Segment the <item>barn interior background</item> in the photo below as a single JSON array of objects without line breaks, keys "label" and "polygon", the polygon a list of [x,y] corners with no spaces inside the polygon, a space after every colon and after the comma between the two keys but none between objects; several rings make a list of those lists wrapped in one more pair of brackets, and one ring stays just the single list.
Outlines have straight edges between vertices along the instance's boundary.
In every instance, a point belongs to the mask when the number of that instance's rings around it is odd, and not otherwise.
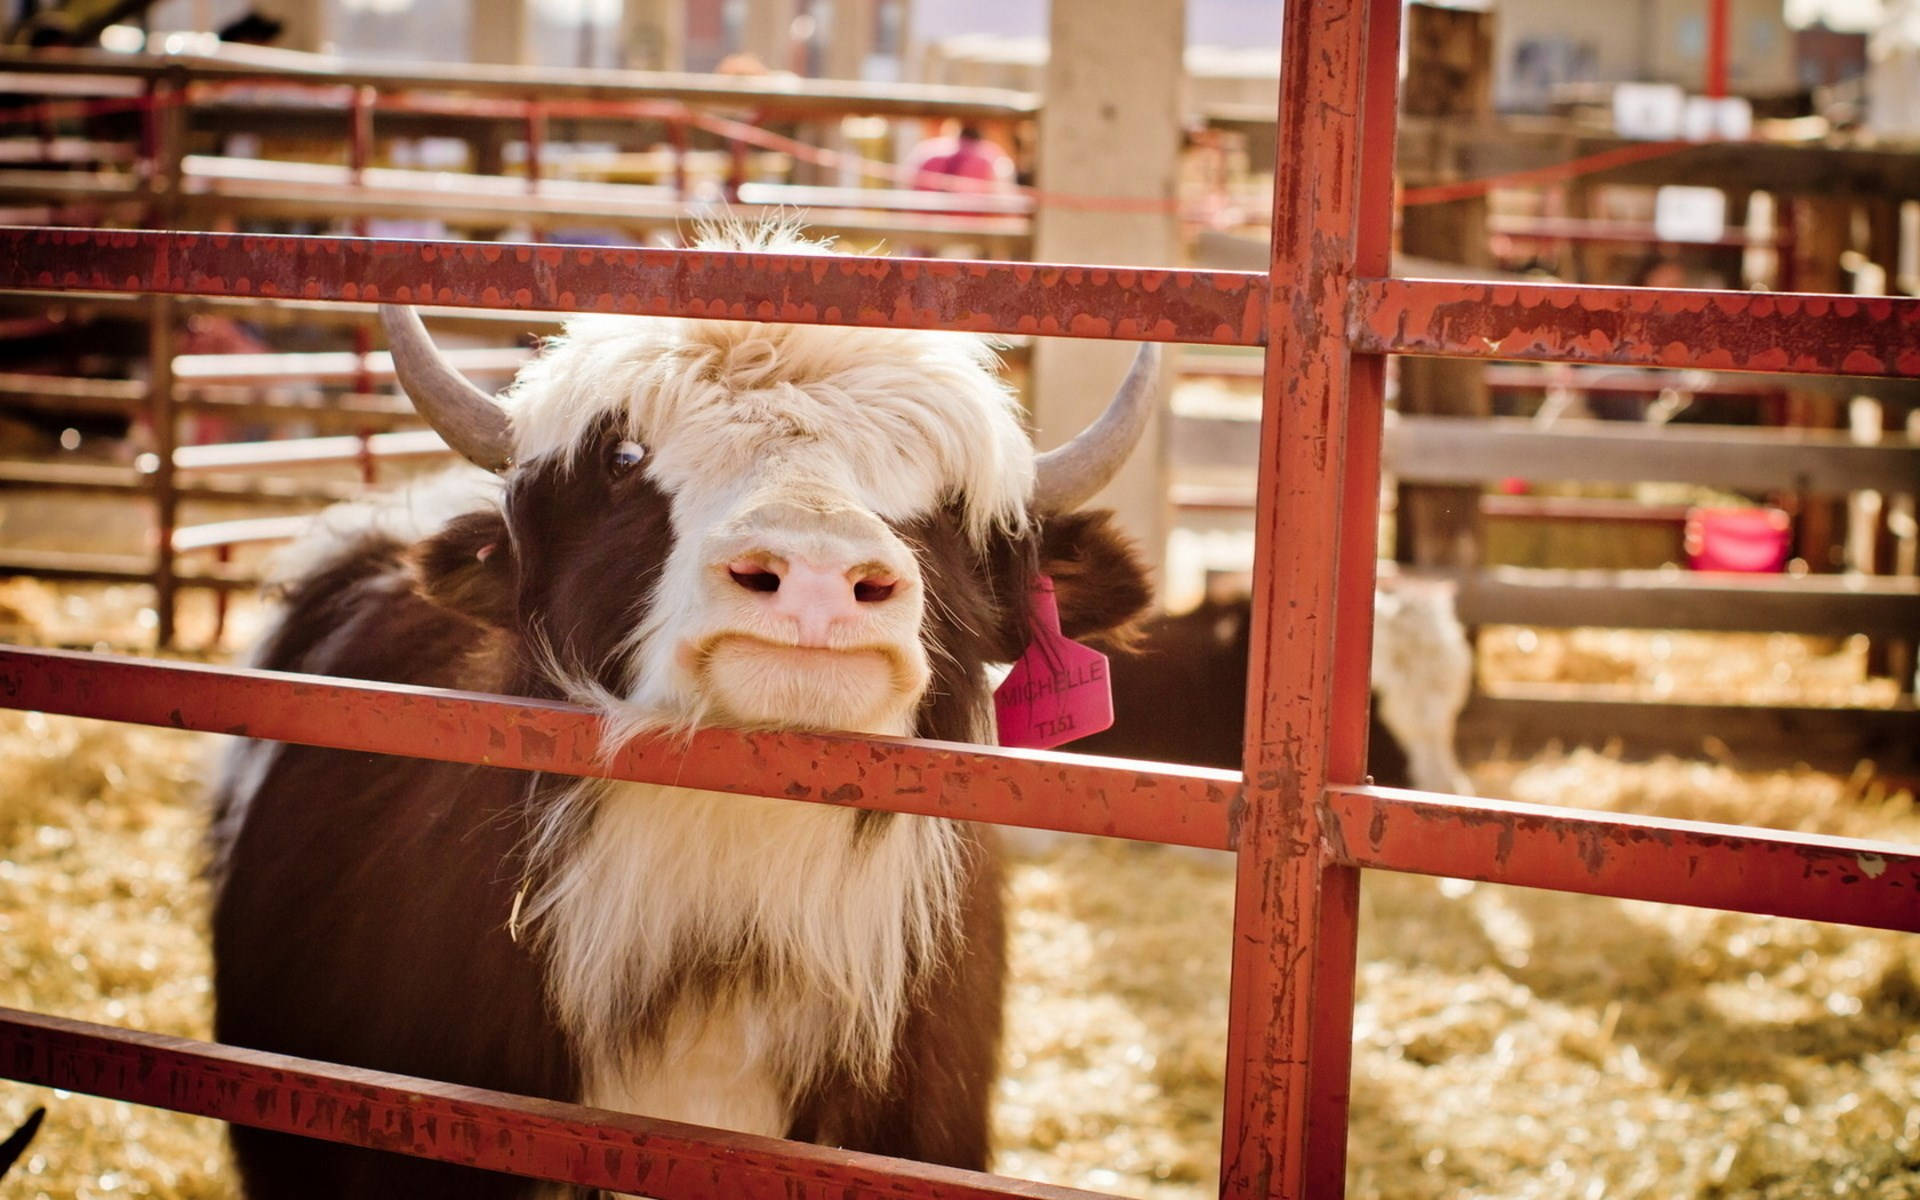
[{"label": "barn interior background", "polygon": [[[895,0],[347,0],[277,4],[40,5],[0,52],[0,206],[11,223],[675,245],[700,215],[794,209],[856,250],[1153,266],[1264,267],[1272,162],[1278,6],[1261,0],[1055,0],[1048,6]],[[1916,386],[1903,382],[1397,359],[1380,546],[1397,580],[1445,582],[1476,639],[1476,684],[1457,737],[1476,789],[1490,795],[1915,841],[1920,722],[1913,698],[1920,615]],[[1355,1196],[1920,1195],[1920,985],[1911,938],[1796,922],[1413,878],[1367,877],[1349,1183]],[[1920,293],[1920,3],[1675,0],[1591,7],[1504,0],[1488,8],[1411,6],[1401,100],[1399,273],[1831,292]],[[434,469],[442,451],[394,392],[365,307],[284,300],[13,295],[0,300],[0,633],[17,642],[228,658],[260,615],[250,593],[272,552],[317,506]],[[1000,1113],[1002,1171],[1144,1195],[1210,1193],[1218,1143],[1232,876],[1217,863],[1157,848],[1075,842],[1027,856],[1014,875],[1018,971]],[[194,797],[211,738],[10,712],[0,716],[0,1003],[197,1037],[207,1033]],[[1110,499],[1162,564],[1162,602],[1175,611],[1239,588],[1250,561],[1258,356],[1190,347],[1167,365],[1168,407]],[[226,1193],[214,1123],[0,1083],[0,1128],[45,1104],[49,1121],[6,1186],[44,1197]],[[1125,366],[1126,346],[1040,338],[1006,348],[1043,443],[1081,425]],[[428,313],[469,374],[501,383],[553,321],[542,313]],[[957,189],[913,167],[964,124],[984,135],[985,187]]]}]

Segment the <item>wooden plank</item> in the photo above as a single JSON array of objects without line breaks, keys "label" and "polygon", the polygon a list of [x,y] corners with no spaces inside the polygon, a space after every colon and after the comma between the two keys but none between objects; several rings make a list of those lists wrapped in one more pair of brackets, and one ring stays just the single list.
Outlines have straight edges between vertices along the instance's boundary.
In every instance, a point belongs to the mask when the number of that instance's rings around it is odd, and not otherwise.
[{"label": "wooden plank", "polygon": [[[1873,148],[1743,140],[1676,145],[1671,153],[1611,166],[1590,176],[1596,182],[1640,186],[1697,185],[1733,191],[1804,192],[1813,180],[1860,195],[1920,196],[1920,156],[1902,147]],[[1612,151],[1635,143],[1562,118],[1507,116],[1470,123],[1456,118],[1408,115],[1401,119],[1399,133],[1402,163],[1409,186],[1556,167],[1569,160]],[[1444,161],[1429,148],[1437,144],[1457,148]],[[1260,114],[1250,111],[1236,114],[1243,125]],[[1263,123],[1270,125],[1274,114],[1267,112]]]},{"label": "wooden plank", "polygon": [[148,490],[150,477],[130,467],[91,464],[12,461],[0,463],[0,486],[11,486],[75,491],[144,492]]},{"label": "wooden plank", "polygon": [[129,162],[137,157],[137,147],[128,143],[99,141],[68,137],[58,137],[47,139],[32,137],[0,137],[0,163],[42,163]]},{"label": "wooden plank", "polygon": [[19,372],[0,373],[0,402],[55,406],[70,405],[92,409],[128,409],[145,404],[146,384],[137,380],[103,379],[50,376]]},{"label": "wooden plank", "polygon": [[[11,549],[0,552],[0,576],[23,576],[68,582],[154,583],[155,575],[152,561],[145,556]],[[210,588],[229,591],[254,589],[261,583],[257,574],[221,564],[208,564],[205,568],[192,572],[177,572],[173,581],[177,588]]]},{"label": "wooden plank", "polygon": [[176,552],[183,553],[244,544],[285,541],[295,539],[313,528],[313,515],[288,517],[267,517],[238,519],[177,528],[173,539]]},{"label": "wooden plank", "polygon": [[1546,429],[1523,417],[1468,421],[1403,415],[1386,429],[1386,454],[1391,468],[1405,478],[1439,482],[1480,482],[1515,476],[1539,480],[1599,482],[1674,481],[1753,491],[1786,490],[1838,495],[1867,488],[1893,492],[1920,491],[1920,447],[1904,438],[1889,438],[1873,446],[1854,445],[1842,431],[1658,425],[1619,422],[1561,421]]},{"label": "wooden plank", "polygon": [[1481,514],[1486,518],[1524,520],[1575,521],[1586,523],[1617,523],[1683,525],[1691,510],[1686,504],[1655,504],[1620,498],[1488,493],[1478,497]]},{"label": "wooden plank", "polygon": [[[1874,445],[1856,444],[1842,431],[1721,426],[1656,426],[1634,423],[1566,420],[1545,428],[1525,418],[1449,418],[1401,414],[1389,420],[1384,436],[1387,467],[1403,479],[1426,483],[1475,484],[1517,476],[1538,481],[1627,482],[1674,481],[1753,491],[1787,490],[1838,495],[1864,488],[1896,493],[1920,491],[1920,444],[1906,437],[1889,437]],[[1200,469],[1251,467],[1255,421],[1230,418],[1175,416],[1171,437],[1173,460],[1176,466]]]},{"label": "wooden plank", "polygon": [[[240,420],[307,422],[321,429],[345,432],[417,427],[424,422],[405,399],[383,394],[349,394],[318,398],[266,395],[255,397],[265,389],[249,385],[211,386],[179,397],[175,407],[182,411],[199,412]],[[67,416],[82,413],[133,413],[144,407],[144,396],[118,394],[125,381],[105,380],[97,381],[75,380],[65,382],[106,384],[111,386],[49,391],[19,390],[0,383],[0,407],[22,408]]]},{"label": "wooden plank", "polygon": [[1753,397],[1757,400],[1778,397],[1790,390],[1821,392],[1847,397],[1859,395],[1910,403],[1920,402],[1920,385],[1911,380],[1844,376],[1795,376],[1791,378],[1745,373],[1540,363],[1496,363],[1487,368],[1488,385],[1498,391],[1542,392],[1555,387],[1579,393],[1613,393],[1651,396],[1670,389],[1692,395]]},{"label": "wooden plank", "polygon": [[1497,695],[1476,695],[1463,711],[1458,726],[1458,742],[1469,756],[1493,750],[1526,755],[1552,742],[1601,748],[1615,743],[1623,753],[1634,756],[1663,754],[1727,756],[1743,766],[1765,767],[1804,762],[1816,767],[1845,771],[1870,758],[1883,773],[1908,774],[1920,769],[1920,711],[1910,702],[1890,708],[1779,706],[1641,701],[1595,697],[1590,689],[1538,685],[1503,687]]},{"label": "wooden plank", "polygon": [[1824,636],[1909,634],[1920,625],[1920,580],[1893,577],[1744,575],[1656,570],[1563,570],[1494,566],[1460,577],[1457,605],[1462,621],[1470,625],[1509,624],[1567,628],[1576,626],[1794,633]]},{"label": "wooden plank", "polygon": [[146,201],[151,191],[144,182],[126,173],[95,171],[66,171],[56,172],[13,168],[0,171],[0,197],[17,202],[22,200],[80,202]]},{"label": "wooden plank", "polygon": [[[319,328],[378,326],[377,304],[220,296],[181,296],[177,302],[180,312],[223,314],[259,327],[308,330]],[[23,337],[71,333],[98,319],[135,319],[143,315],[150,300],[146,295],[66,292],[55,295],[22,291],[0,294],[0,314],[20,314],[20,319],[34,321],[11,336]],[[527,310],[494,310],[427,305],[415,307],[433,332],[469,334],[497,340],[513,340],[556,332],[570,314]],[[0,374],[0,391],[5,391],[12,380],[28,383],[42,377],[15,372]],[[135,386],[135,394],[144,399],[144,390]],[[8,330],[0,329],[0,339],[9,336]],[[0,323],[14,318],[0,315]]]},{"label": "wooden plank", "polygon": [[546,67],[402,62],[378,65],[345,61],[335,56],[228,45],[216,56],[113,53],[95,50],[69,50],[55,56],[22,49],[0,50],[0,70],[19,73],[19,91],[56,91],[46,74],[146,79],[182,75],[193,80],[259,84],[269,90],[280,84],[309,84],[331,89],[365,85],[388,91],[444,91],[476,96],[553,100],[665,100],[799,114],[803,113],[1018,119],[1030,116],[1039,108],[1037,96],[1010,90],[939,85],[834,81],[779,76],[747,77],[574,68],[559,72]]},{"label": "wooden plank", "polygon": [[[0,461],[0,488],[128,495],[150,495],[153,475],[132,468],[89,464]],[[267,477],[182,484],[175,489],[181,501],[265,501],[307,503],[327,503],[365,496],[367,488],[359,483],[287,480]]]},{"label": "wooden plank", "polygon": [[181,472],[274,471],[290,467],[354,463],[366,458],[385,461],[421,458],[444,458],[452,453],[436,431],[427,429],[376,434],[366,438],[344,436],[210,444],[183,447],[175,452],[174,465]]},{"label": "wooden plank", "polygon": [[[224,218],[288,219],[337,218],[432,218],[458,228],[487,228],[523,222],[538,228],[601,226],[637,231],[681,231],[696,209],[667,189],[638,185],[548,181],[528,195],[525,180],[510,176],[456,175],[381,169],[368,171],[368,185],[350,184],[345,168],[318,164],[278,163],[258,164],[196,156],[187,166],[182,216],[202,226]],[[991,216],[821,209],[808,215],[811,231],[854,237],[906,237],[985,240],[1003,254],[1009,246],[1026,244],[1032,222],[1024,215]],[[0,201],[85,202],[145,201],[149,190],[131,176],[103,173],[0,170]],[[731,205],[731,213],[749,221],[788,213],[783,203]],[[242,165],[260,168],[257,175],[240,169]]]},{"label": "wooden plank", "polygon": [[[209,383],[326,382],[349,382],[364,377],[388,381],[396,376],[389,351],[373,351],[363,355],[348,351],[314,352],[239,354],[181,354],[172,359],[175,374],[182,385]],[[531,350],[519,347],[498,348],[452,348],[439,351],[447,364],[465,375],[494,376],[515,374],[534,354]]]}]

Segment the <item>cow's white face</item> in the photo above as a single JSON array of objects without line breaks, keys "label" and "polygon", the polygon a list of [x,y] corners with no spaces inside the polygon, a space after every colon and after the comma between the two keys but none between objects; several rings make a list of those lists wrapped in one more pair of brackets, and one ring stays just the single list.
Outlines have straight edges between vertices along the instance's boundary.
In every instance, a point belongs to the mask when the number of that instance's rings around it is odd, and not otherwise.
[{"label": "cow's white face", "polygon": [[[505,477],[502,503],[458,516],[408,551],[421,593],[493,632],[469,639],[524,694],[578,694],[603,706],[614,742],[641,726],[720,724],[845,729],[977,742],[992,734],[987,664],[1016,657],[1031,637],[1029,599],[1040,571],[1054,576],[1064,632],[1083,637],[1133,622],[1150,598],[1144,567],[1106,513],[1077,511],[1117,470],[1152,410],[1154,353],[1145,350],[1105,414],[1065,446],[1036,458],[990,352],[974,337],[913,331],[581,318],[496,400],[457,376],[408,310],[385,309],[397,373],[423,415],[468,459]],[[878,1086],[895,1049],[907,1002],[959,933],[968,846],[952,821],[584,780],[546,785],[532,798],[531,874],[545,880],[526,904],[559,1018],[580,1045],[589,1099],[782,1134],[791,1101],[828,1075]],[[705,1046],[729,1049],[724,1067],[754,1100],[723,1113],[658,1104],[661,1087],[682,1088]],[[685,1010],[737,1022],[712,1037],[696,1028],[679,1050],[675,1022],[710,970],[752,1004]],[[804,251],[788,230],[710,249]],[[738,1027],[750,1029],[755,1068],[742,1074]]]},{"label": "cow's white face", "polygon": [[[1154,405],[1157,351],[1145,346],[1105,413],[1066,445],[1036,457],[992,351],[972,334],[610,317],[580,317],[496,399],[474,388],[446,365],[411,312],[383,309],[398,374],[423,415],[469,460],[507,476],[503,511],[463,518],[416,551],[428,595],[516,638],[551,682],[608,708],[616,734],[636,726],[723,724],[849,730],[975,740],[990,734],[986,663],[1017,657],[1028,639],[1028,597],[1036,570],[1052,573],[1068,635],[1109,629],[1133,619],[1149,596],[1137,558],[1103,514],[1074,512],[1106,483],[1139,439]],[[824,253],[789,227],[718,231],[703,249]]]},{"label": "cow's white face", "polygon": [[[957,535],[976,544],[1024,529],[1034,458],[1011,399],[977,340],[945,334],[586,319],[524,373],[508,398],[521,463],[566,462],[573,473],[607,473],[606,507],[666,504],[667,547],[635,548],[634,562],[650,563],[644,582],[612,563],[604,585],[635,587],[616,690],[643,713],[665,722],[827,728],[905,735],[933,674],[927,639],[928,573],[912,531],[937,516],[958,524]],[[620,536],[617,512],[580,512],[579,521]],[[558,628],[572,617],[556,609],[545,620]]]}]

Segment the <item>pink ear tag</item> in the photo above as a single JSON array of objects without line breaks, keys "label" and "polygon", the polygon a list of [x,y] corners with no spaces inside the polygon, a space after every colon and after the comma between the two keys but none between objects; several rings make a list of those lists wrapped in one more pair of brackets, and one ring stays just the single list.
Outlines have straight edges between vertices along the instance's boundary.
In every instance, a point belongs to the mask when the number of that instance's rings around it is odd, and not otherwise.
[{"label": "pink ear tag", "polygon": [[1061,632],[1052,581],[1042,575],[1032,595],[1034,635],[1031,643],[994,694],[1000,745],[1009,747],[1046,749],[1105,730],[1113,724],[1113,706],[1107,656],[1066,638]]}]

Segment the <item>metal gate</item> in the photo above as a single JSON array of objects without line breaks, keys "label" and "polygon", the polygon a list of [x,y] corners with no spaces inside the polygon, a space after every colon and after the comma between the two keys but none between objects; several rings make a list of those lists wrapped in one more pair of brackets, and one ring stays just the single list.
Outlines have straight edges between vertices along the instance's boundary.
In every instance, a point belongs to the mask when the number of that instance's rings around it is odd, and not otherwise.
[{"label": "metal gate", "polygon": [[[1126,767],[1060,755],[828,735],[703,732],[687,744],[639,740],[610,763],[596,760],[598,720],[584,709],[491,696],[75,654],[0,650],[0,702],[12,707],[496,766],[630,779],[1238,851],[1221,1191],[1229,1197],[1338,1195],[1343,1186],[1359,871],[1374,868],[1920,932],[1920,850],[1888,844],[1369,788],[1363,780],[1384,358],[1393,353],[1920,378],[1920,300],[1420,281],[1388,277],[1400,0],[1293,0],[1286,4],[1271,272],[1266,274],[320,238],[35,229],[0,230],[0,287],[19,290],[204,294],[618,312],[1266,347],[1251,681],[1244,772]],[[650,1196],[1073,1196],[1064,1189],[9,1011],[0,1013],[0,1076],[343,1142]]]}]

